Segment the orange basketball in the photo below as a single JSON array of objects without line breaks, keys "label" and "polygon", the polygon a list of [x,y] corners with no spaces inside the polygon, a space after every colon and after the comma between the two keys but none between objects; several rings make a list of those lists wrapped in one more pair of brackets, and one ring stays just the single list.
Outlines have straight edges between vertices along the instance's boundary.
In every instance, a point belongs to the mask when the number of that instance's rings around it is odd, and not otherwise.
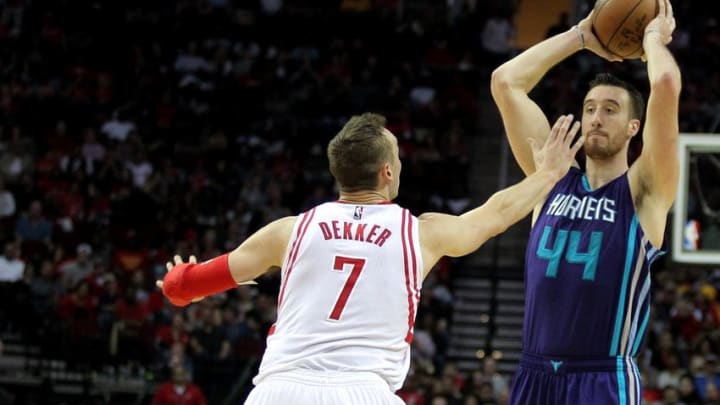
[{"label": "orange basketball", "polygon": [[594,33],[601,43],[610,51],[624,58],[629,59],[639,58],[643,53],[642,43],[645,27],[658,13],[657,0],[597,0],[595,4],[592,24]]}]

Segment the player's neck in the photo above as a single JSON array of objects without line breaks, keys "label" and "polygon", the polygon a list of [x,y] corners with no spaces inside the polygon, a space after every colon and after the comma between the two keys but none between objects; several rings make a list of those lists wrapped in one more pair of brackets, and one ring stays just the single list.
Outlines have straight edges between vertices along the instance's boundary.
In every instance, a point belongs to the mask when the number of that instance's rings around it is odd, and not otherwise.
[{"label": "player's neck", "polygon": [[590,187],[594,190],[607,184],[622,175],[629,169],[626,161],[620,160],[617,155],[616,158],[605,160],[600,160],[586,159],[586,169],[585,173]]},{"label": "player's neck", "polygon": [[382,203],[386,202],[390,200],[388,196],[384,193],[380,191],[374,190],[364,190],[366,191],[348,192],[341,191],[339,196],[339,200],[344,202],[362,204],[375,204]]}]

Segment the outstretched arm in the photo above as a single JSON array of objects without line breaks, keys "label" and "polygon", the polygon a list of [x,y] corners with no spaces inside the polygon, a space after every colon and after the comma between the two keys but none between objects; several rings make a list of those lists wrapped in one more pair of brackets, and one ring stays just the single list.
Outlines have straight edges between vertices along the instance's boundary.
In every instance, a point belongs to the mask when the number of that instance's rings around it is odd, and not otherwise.
[{"label": "outstretched arm", "polygon": [[225,291],[252,280],[274,266],[280,266],[295,222],[296,217],[285,217],[269,224],[262,228],[252,235],[233,251],[202,263],[196,263],[193,257],[185,264],[179,256],[174,257],[174,263],[167,263],[168,272],[163,280],[156,283],[163,291],[164,295],[175,305],[183,306],[207,296]]},{"label": "outstretched arm", "polygon": [[484,204],[460,216],[437,213],[428,213],[420,216],[420,237],[423,248],[424,274],[426,275],[435,263],[443,256],[457,257],[469,254],[476,250],[488,239],[504,231],[510,226],[524,218],[535,206],[543,201],[557,181],[565,175],[574,160],[574,156],[584,142],[582,136],[573,146],[572,141],[580,126],[579,121],[572,124],[573,115],[559,117],[544,145],[541,149],[532,139],[529,139],[537,170],[519,183],[496,193]]},{"label": "outstretched arm", "polygon": [[681,74],[678,66],[666,45],[670,41],[675,25],[672,8],[669,0],[658,0],[659,15],[649,23],[645,31],[643,43],[647,65],[650,88],[643,138],[643,151],[629,172],[632,189],[641,224],[651,240],[657,247],[662,242],[666,216],[675,198],[679,176],[679,162],[677,154],[677,146],[679,135],[678,113],[681,84]]},{"label": "outstretched arm", "polygon": [[605,50],[592,32],[592,12],[585,19],[569,30],[538,43],[502,65],[493,72],[491,82],[491,92],[501,114],[507,136],[515,158],[526,175],[533,173],[536,169],[530,147],[526,141],[528,137],[534,139],[538,144],[542,144],[550,131],[548,120],[537,104],[529,98],[528,94],[551,68],[576,52],[586,48],[609,60],[622,60]]}]

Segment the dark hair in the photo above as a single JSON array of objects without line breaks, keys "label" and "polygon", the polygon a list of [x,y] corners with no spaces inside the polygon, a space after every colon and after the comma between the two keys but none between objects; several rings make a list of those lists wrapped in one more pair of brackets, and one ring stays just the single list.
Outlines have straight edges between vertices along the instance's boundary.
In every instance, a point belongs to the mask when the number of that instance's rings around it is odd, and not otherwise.
[{"label": "dark hair", "polygon": [[599,73],[589,82],[589,90],[601,85],[604,85],[618,87],[625,89],[628,93],[630,98],[630,117],[634,119],[642,120],[644,114],[645,104],[642,96],[638,89],[629,83],[609,73]]},{"label": "dark hair", "polygon": [[341,190],[346,191],[357,191],[367,189],[374,189],[377,185],[377,173],[383,164],[392,160],[392,146],[384,134],[386,120],[384,116],[372,113],[365,113],[358,116],[353,116],[329,143],[327,150],[330,171],[337,181]]}]

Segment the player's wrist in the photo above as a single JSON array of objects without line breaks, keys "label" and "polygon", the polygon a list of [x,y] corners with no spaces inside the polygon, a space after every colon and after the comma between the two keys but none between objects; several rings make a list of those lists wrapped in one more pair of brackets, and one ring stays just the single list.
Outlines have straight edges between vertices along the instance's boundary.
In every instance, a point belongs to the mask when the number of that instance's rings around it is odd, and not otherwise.
[{"label": "player's wrist", "polygon": [[553,184],[560,180],[564,175],[559,169],[543,167],[537,170],[538,175],[548,182]]},{"label": "player's wrist", "polygon": [[229,254],[224,254],[208,261],[199,264],[193,263],[185,263],[177,265],[168,273],[163,281],[163,292],[174,305],[181,306],[187,305],[194,299],[204,297],[208,295],[219,293],[230,289],[236,287],[237,283],[232,276],[229,266]]},{"label": "player's wrist", "polygon": [[655,41],[662,44],[663,37],[664,37],[662,32],[658,29],[649,29],[644,32],[643,41],[643,46],[649,42]]},{"label": "player's wrist", "polygon": [[587,47],[586,39],[585,34],[583,30],[580,26],[576,24],[571,29],[571,31],[575,32],[576,37],[577,35],[577,40],[580,46],[580,50],[586,49]]}]

